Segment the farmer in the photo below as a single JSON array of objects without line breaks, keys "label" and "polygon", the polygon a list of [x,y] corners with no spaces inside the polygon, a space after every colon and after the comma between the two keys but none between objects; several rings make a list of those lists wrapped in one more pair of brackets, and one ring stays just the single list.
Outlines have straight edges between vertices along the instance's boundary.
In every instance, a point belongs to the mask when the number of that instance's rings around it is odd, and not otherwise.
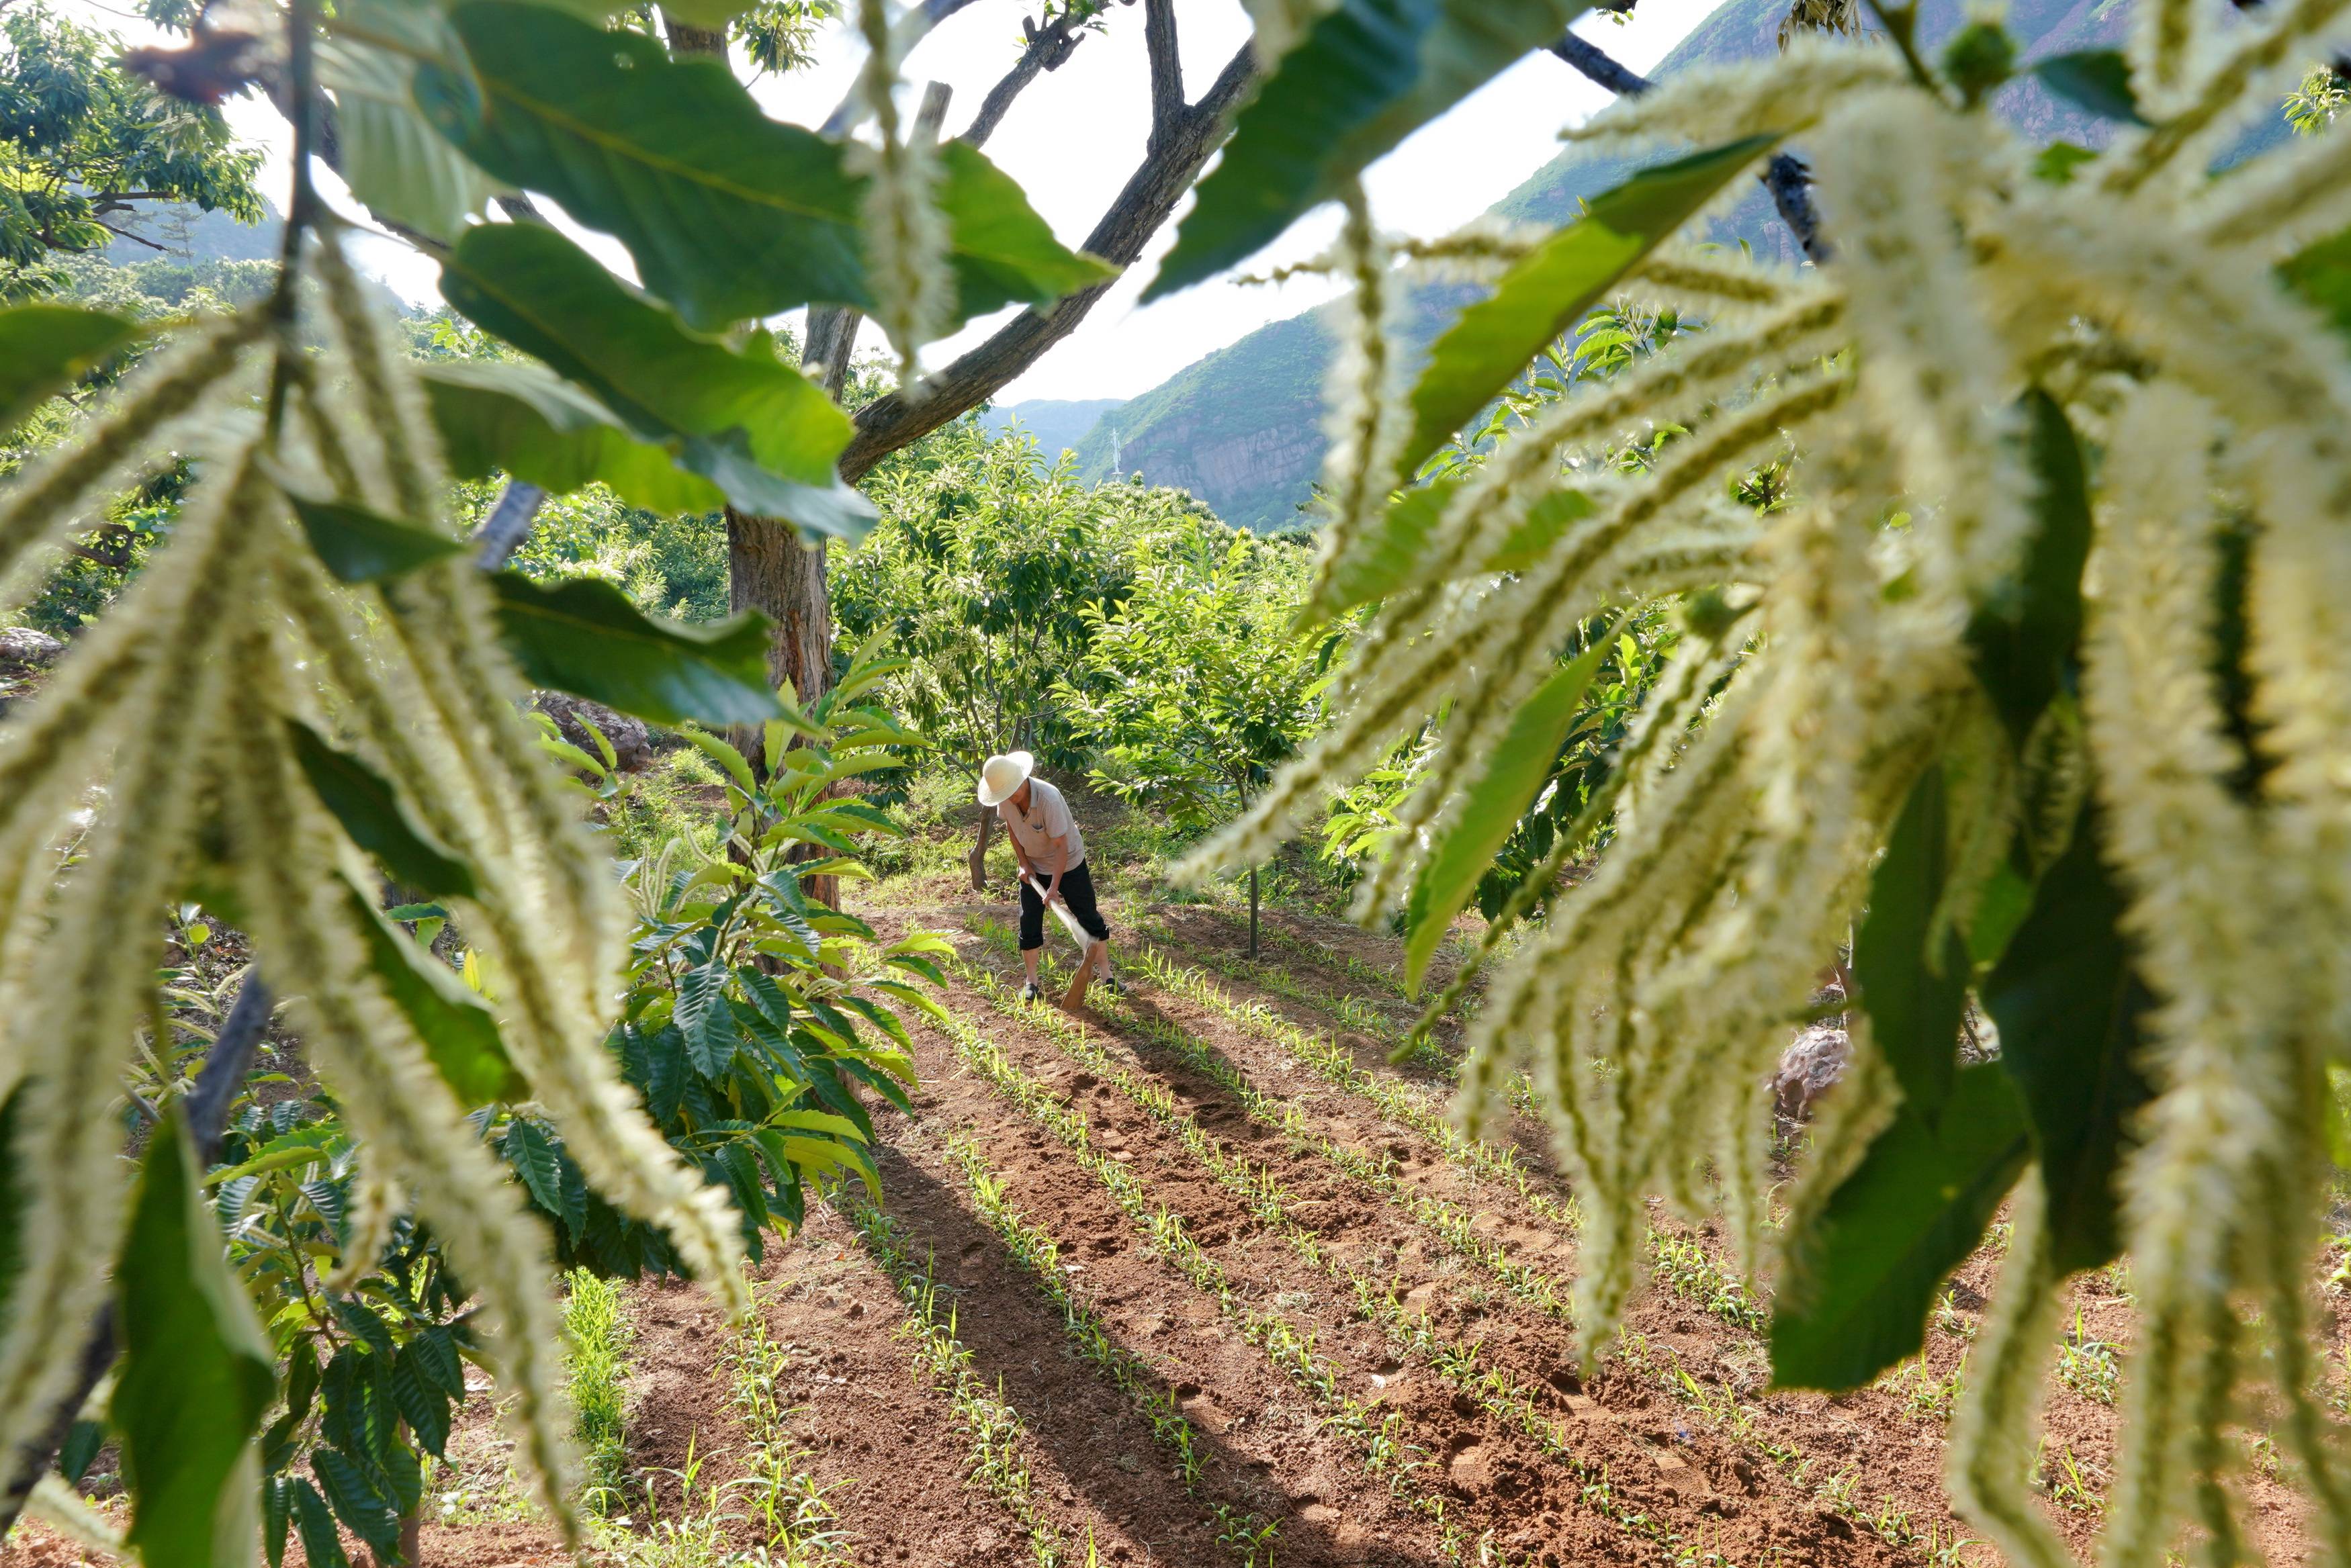
[{"label": "farmer", "polygon": [[981,771],[976,795],[981,807],[995,807],[1010,837],[1020,869],[1020,945],[1026,977],[1023,1000],[1039,999],[1038,971],[1047,904],[1057,903],[1091,939],[1064,1005],[1073,1006],[1082,999],[1089,981],[1097,976],[1113,992],[1120,989],[1110,966],[1107,926],[1097,907],[1081,835],[1063,794],[1051,784],[1033,776],[1034,758],[1024,751],[988,757]]}]

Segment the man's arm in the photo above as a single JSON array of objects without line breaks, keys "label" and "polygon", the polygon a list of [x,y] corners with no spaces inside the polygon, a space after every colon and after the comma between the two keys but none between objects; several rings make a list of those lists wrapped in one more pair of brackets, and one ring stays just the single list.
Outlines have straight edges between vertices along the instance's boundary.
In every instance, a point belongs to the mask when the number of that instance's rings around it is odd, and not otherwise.
[{"label": "man's arm", "polygon": [[1053,866],[1050,878],[1044,888],[1042,896],[1049,904],[1057,895],[1060,882],[1067,867],[1069,849],[1069,837],[1065,835],[1053,840],[1052,857]]}]

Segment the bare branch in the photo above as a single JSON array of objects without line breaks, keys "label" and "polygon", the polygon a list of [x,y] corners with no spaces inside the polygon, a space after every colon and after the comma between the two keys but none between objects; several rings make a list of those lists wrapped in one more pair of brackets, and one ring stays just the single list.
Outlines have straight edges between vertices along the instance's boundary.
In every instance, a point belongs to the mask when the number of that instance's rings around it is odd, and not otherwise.
[{"label": "bare branch", "polygon": [[1068,58],[1084,35],[1079,25],[1081,16],[1072,11],[1040,28],[1025,17],[1021,25],[1028,43],[1018,61],[987,94],[975,119],[959,139],[975,147],[982,145],[1001,121],[1016,99],[1041,71],[1057,70]]},{"label": "bare branch", "polygon": [[[843,479],[853,483],[887,454],[950,421],[994,394],[1072,331],[1113,285],[1109,281],[1061,299],[1048,307],[1023,312],[981,344],[925,380],[914,402],[893,392],[857,410],[857,430],[839,465]],[[1084,250],[1122,267],[1134,264],[1227,133],[1227,117],[1258,77],[1254,48],[1246,43],[1228,61],[1203,99],[1185,110],[1177,132],[1150,151],[1084,243]]]},{"label": "bare branch", "polygon": [[1571,31],[1547,47],[1549,51],[1603,88],[1621,96],[1636,96],[1648,90],[1654,83],[1620,64],[1595,45]]}]

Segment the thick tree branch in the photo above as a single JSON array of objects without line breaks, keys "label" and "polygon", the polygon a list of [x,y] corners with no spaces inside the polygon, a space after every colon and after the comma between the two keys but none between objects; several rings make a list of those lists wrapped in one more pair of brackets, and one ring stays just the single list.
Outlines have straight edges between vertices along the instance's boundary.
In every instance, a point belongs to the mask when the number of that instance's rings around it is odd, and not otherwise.
[{"label": "thick tree branch", "polygon": [[[914,401],[893,392],[857,410],[856,431],[839,467],[844,480],[855,483],[883,457],[967,411],[999,389],[1076,327],[1113,284],[1106,282],[1017,317],[987,339],[925,381]],[[1134,264],[1225,136],[1228,114],[1257,78],[1253,47],[1243,45],[1200,100],[1185,110],[1177,133],[1148,154],[1083,244],[1084,250],[1122,267]]]},{"label": "thick tree branch", "polygon": [[1158,152],[1169,138],[1180,132],[1186,109],[1173,0],[1144,0],[1146,46],[1150,68],[1152,129],[1148,144],[1150,151]]}]

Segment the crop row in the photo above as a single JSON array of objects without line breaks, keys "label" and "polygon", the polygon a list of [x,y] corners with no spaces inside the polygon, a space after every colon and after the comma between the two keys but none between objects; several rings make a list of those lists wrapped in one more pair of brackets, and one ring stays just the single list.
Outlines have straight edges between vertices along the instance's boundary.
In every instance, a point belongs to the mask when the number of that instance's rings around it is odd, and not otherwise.
[{"label": "crop row", "polygon": [[[1020,1454],[1034,1444],[1016,1412],[971,1369],[971,1353],[959,1338],[956,1309],[941,1306],[938,1289],[927,1265],[917,1262],[901,1223],[845,1188],[831,1199],[836,1210],[856,1230],[868,1252],[895,1286],[907,1314],[895,1334],[911,1342],[915,1375],[949,1397],[956,1429],[967,1438],[969,1478],[990,1494],[1018,1525],[1039,1568],[1059,1568],[1071,1561],[1071,1545],[1038,1506],[1033,1479]],[[1089,1539],[1085,1562],[1095,1556]]]},{"label": "crop row", "polygon": [[[1291,1199],[1266,1169],[1224,1150],[1162,1085],[1132,1073],[1084,1036],[1081,1028],[1048,1008],[1032,1005],[1015,1016],[1043,1027],[1075,1062],[1109,1082],[1174,1136],[1219,1185],[1235,1193],[1253,1217],[1353,1298],[1359,1314],[1377,1327],[1398,1359],[1427,1367],[1508,1428],[1521,1433],[1577,1479],[1585,1506],[1627,1532],[1658,1545],[1674,1563],[1729,1568],[1721,1553],[1684,1539],[1651,1515],[1617,1499],[1607,1468],[1586,1460],[1573,1449],[1563,1424],[1536,1406],[1529,1390],[1501,1366],[1481,1366],[1482,1346],[1438,1329],[1426,1312],[1406,1313],[1392,1286],[1336,1259],[1312,1230],[1294,1218]],[[1083,1113],[1065,1110],[995,1045],[957,1017],[949,1031],[967,1065],[1078,1150],[1072,1137],[1084,1131]],[[1127,1168],[1081,1153],[1080,1160],[1110,1185],[1143,1190]],[[1292,1368],[1291,1377],[1320,1397],[1345,1400],[1325,1370]],[[1470,1547],[1442,1517],[1443,1501],[1431,1500],[1454,1551]],[[1311,1350],[1312,1336],[1272,1331],[1276,1345],[1302,1344]],[[1214,1295],[1218,1287],[1196,1277],[1192,1282]],[[1182,1234],[1181,1220],[1163,1220]]]},{"label": "crop row", "polygon": [[[1141,1414],[1174,1463],[1174,1474],[1188,1494],[1198,1494],[1204,1477],[1198,1436],[1154,1367],[1117,1342],[1097,1309],[1085,1300],[1061,1265],[1060,1244],[1011,1204],[1005,1181],[991,1170],[970,1135],[956,1134],[946,1140],[945,1158],[964,1178],[978,1215],[1063,1316],[1065,1332],[1079,1357],[1097,1369]],[[1210,1521],[1219,1543],[1242,1568],[1271,1568],[1280,1526],[1225,1503],[1210,1501]]]}]

